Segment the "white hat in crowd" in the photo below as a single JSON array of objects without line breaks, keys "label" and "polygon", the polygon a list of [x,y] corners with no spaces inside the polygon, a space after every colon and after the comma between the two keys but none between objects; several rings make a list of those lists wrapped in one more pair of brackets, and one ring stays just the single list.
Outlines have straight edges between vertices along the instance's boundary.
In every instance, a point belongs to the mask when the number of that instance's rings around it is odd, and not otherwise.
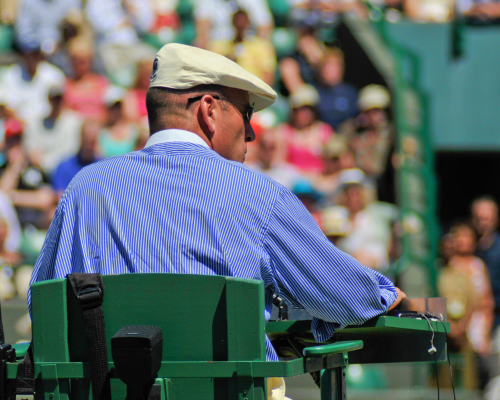
[{"label": "white hat in crowd", "polygon": [[361,169],[357,168],[352,168],[350,169],[346,169],[341,171],[338,178],[339,190],[343,190],[345,188],[350,185],[363,185],[365,182],[365,174]]},{"label": "white hat in crowd", "polygon": [[308,84],[304,84],[294,93],[290,96],[289,100],[291,108],[297,108],[307,106],[315,107],[319,101],[319,94],[317,90],[312,85]]},{"label": "white hat in crowd", "polygon": [[359,109],[363,112],[375,108],[385,109],[390,106],[391,98],[388,89],[383,86],[379,85],[372,84],[367,86],[360,90],[358,97],[358,105]]},{"label": "white hat in crowd", "polygon": [[200,85],[214,84],[243,90],[249,93],[250,105],[255,103],[254,110],[258,112],[273,104],[277,96],[274,90],[267,84],[232,61],[225,57],[215,53],[195,47],[172,43],[164,46],[157,52],[154,64],[149,87],[161,87],[184,90]]},{"label": "white hat in crowd", "polygon": [[106,90],[104,95],[103,97],[103,101],[106,106],[109,107],[119,102],[122,102],[125,97],[126,93],[126,90],[118,86],[114,85],[110,85]]}]

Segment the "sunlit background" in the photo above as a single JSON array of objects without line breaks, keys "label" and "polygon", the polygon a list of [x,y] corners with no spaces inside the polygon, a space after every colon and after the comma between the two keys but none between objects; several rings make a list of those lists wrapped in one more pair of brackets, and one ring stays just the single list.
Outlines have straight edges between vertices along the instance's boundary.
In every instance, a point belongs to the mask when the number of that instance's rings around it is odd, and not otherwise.
[{"label": "sunlit background", "polygon": [[[0,298],[7,342],[31,339],[31,325],[25,302],[30,276],[59,199],[75,174],[89,163],[141,149],[149,137],[145,99],[154,56],[163,44],[175,42],[201,47],[225,55],[272,86],[279,95],[275,104],[252,118],[256,141],[249,146],[246,165],[268,175],[295,193],[310,211],[327,237],[342,250],[394,280],[410,297],[447,296],[451,332],[449,338],[450,358],[460,399],[497,399],[499,366],[500,284],[500,239],[496,237],[498,211],[500,160],[500,1],[489,0],[0,0]],[[423,364],[351,365],[347,371],[349,399],[437,399],[435,366]],[[289,380],[287,395],[296,400],[320,398],[309,375]],[[448,371],[443,363],[438,372],[442,399],[452,398]]]}]

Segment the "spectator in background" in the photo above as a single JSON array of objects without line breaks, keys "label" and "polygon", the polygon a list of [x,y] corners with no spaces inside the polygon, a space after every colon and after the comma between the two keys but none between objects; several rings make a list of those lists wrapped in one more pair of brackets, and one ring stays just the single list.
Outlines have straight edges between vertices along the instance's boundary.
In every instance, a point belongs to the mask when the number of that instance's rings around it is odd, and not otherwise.
[{"label": "spectator in background", "polygon": [[343,82],[344,72],[344,57],[342,51],[337,47],[326,52],[319,67],[318,82],[316,86],[320,96],[318,107],[319,116],[320,120],[329,124],[335,129],[344,121],[355,116],[358,110],[357,103],[357,91],[353,86],[347,83]]},{"label": "spectator in background", "polygon": [[394,129],[388,118],[387,109],[390,104],[390,96],[389,92],[385,87],[378,85],[368,85],[360,91],[358,103],[360,113],[355,119],[351,119],[344,124],[339,129],[339,133],[347,138],[350,146],[355,154],[357,167],[363,170],[367,176],[376,181],[379,191],[379,196],[383,188],[385,182],[381,182],[381,178],[385,171],[394,146]]},{"label": "spectator in background", "polygon": [[496,0],[457,0],[457,11],[464,16],[469,19],[475,21],[496,21],[500,20],[500,3]]},{"label": "spectator in background", "polygon": [[96,38],[99,53],[106,71],[109,75],[118,77],[122,73],[134,68],[134,64],[147,57],[154,59],[156,50],[140,41],[138,34],[145,33],[151,29],[155,22],[155,15],[151,5],[147,0],[130,0],[122,2],[121,0],[87,0],[85,4],[85,11],[87,18],[91,25]]},{"label": "spectator in background", "polygon": [[93,44],[88,37],[82,36],[77,36],[68,42],[68,52],[70,57],[72,68],[72,78],[66,79],[64,102],[65,107],[70,109],[79,114],[82,118],[97,120],[103,122],[106,116],[106,110],[103,102],[103,98],[109,83],[106,78],[92,71],[92,65],[94,53]]},{"label": "spectator in background", "polygon": [[40,44],[42,50],[46,55],[51,54],[56,50],[62,40],[60,28],[64,19],[72,12],[80,12],[82,5],[81,0],[20,0],[15,25],[18,43],[23,47],[29,46],[35,42]]},{"label": "spectator in background", "polygon": [[237,10],[232,19],[232,24],[235,30],[235,36],[230,40],[225,40],[211,41],[208,45],[208,50],[221,54],[236,62],[245,69],[258,77],[271,86],[274,82],[275,71],[277,63],[276,58],[276,53],[273,46],[269,40],[249,34],[250,20],[247,12],[243,10]]},{"label": "spectator in background", "polygon": [[65,190],[75,175],[83,168],[98,160],[98,137],[101,127],[98,122],[88,120],[83,123],[81,130],[80,146],[78,152],[75,156],[61,162],[52,175],[52,185],[59,199],[61,198]]},{"label": "spectator in background", "polygon": [[292,109],[292,113],[290,123],[286,123],[278,126],[276,130],[279,137],[280,150],[279,148],[280,159],[295,166],[303,174],[311,177],[322,173],[324,168],[322,153],[323,147],[333,135],[333,131],[329,125],[317,120],[316,113],[316,108],[319,98],[318,94],[314,87],[310,85],[305,85],[290,97],[290,105]]},{"label": "spectator in background", "polygon": [[127,120],[124,114],[122,104],[127,91],[117,86],[110,86],[107,91],[104,97],[104,102],[107,108],[107,115],[105,127],[100,132],[98,141],[100,154],[105,158],[113,157],[131,152],[135,149],[135,145],[139,137],[140,130],[138,125]]},{"label": "spectator in background", "polygon": [[455,0],[404,0],[403,5],[404,10],[408,18],[422,22],[432,22],[441,23],[446,22],[452,19],[454,12]]},{"label": "spectator in background", "polygon": [[13,253],[18,253],[20,249],[22,240],[22,233],[16,211],[13,205],[11,200],[8,195],[0,191],[0,219],[4,221],[7,225],[7,235],[4,241],[4,250]]},{"label": "spectator in background", "polygon": [[15,64],[9,67],[2,76],[0,83],[0,89],[6,94],[6,102],[9,108],[14,112],[16,116],[26,122],[31,119],[44,118],[50,113],[51,109],[48,99],[48,93],[51,87],[64,85],[65,77],[61,70],[45,61],[44,61],[38,45],[34,43],[27,47],[24,47],[22,61],[20,64]]},{"label": "spectator in background", "polygon": [[498,205],[492,197],[484,196],[477,199],[472,203],[471,208],[472,223],[478,235],[478,239],[476,255],[484,261],[488,270],[491,282],[496,306],[493,327],[495,329],[500,326],[500,237],[497,232],[498,226]]},{"label": "spectator in background", "polygon": [[[472,227],[464,223],[458,223],[449,231],[452,237],[454,254],[450,259],[447,266],[441,272],[439,277],[438,288],[440,296],[447,297],[447,316],[450,327],[449,341],[450,351],[460,351],[465,357],[464,387],[468,389],[485,386],[479,384],[477,373],[483,362],[478,363],[475,354],[486,357],[491,350],[490,337],[493,320],[493,309],[494,305],[489,278],[485,265],[479,258],[474,256],[476,248],[476,236]],[[485,383],[487,378],[481,380]]]},{"label": "spectator in background", "polygon": [[297,42],[297,48],[294,54],[290,57],[286,57],[281,60],[279,64],[280,74],[285,88],[290,94],[294,94],[298,90],[305,84],[314,84],[316,81],[317,70],[324,56],[325,49],[323,44],[315,37],[315,32],[313,28],[304,28],[299,31],[299,36]]},{"label": "spectator in background", "polygon": [[[73,65],[71,61],[68,46],[75,37],[85,37],[92,45],[94,44],[92,31],[81,10],[80,12],[72,12],[63,20],[60,28],[62,39],[60,46],[50,56],[47,60],[62,70],[67,77],[73,78]],[[98,61],[94,59],[94,69],[103,72],[103,68]]]},{"label": "spectator in background", "polygon": [[321,213],[319,207],[319,203],[321,199],[321,194],[316,191],[308,179],[303,178],[296,181],[291,191],[293,192],[313,217],[318,225],[320,226],[321,222]]},{"label": "spectator in background", "polygon": [[294,25],[300,24],[301,25],[306,24],[310,26],[315,26],[325,28],[334,28],[339,18],[338,15],[340,14],[352,12],[361,17],[366,17],[366,12],[363,6],[359,0],[287,0],[292,8],[290,12],[290,19]]},{"label": "spectator in background", "polygon": [[79,136],[82,120],[73,111],[62,108],[63,100],[63,87],[54,86],[49,91],[48,97],[51,107],[51,112],[45,119],[33,119],[26,123],[23,138],[23,143],[30,161],[32,165],[41,168],[45,173],[50,174],[55,167],[64,159],[76,153],[79,146]]},{"label": "spectator in background", "polygon": [[484,400],[497,400],[500,392],[500,308],[500,238],[497,232],[498,226],[498,215],[499,211],[498,204],[495,199],[489,196],[483,196],[473,201],[471,208],[471,220],[478,236],[478,240],[476,254],[485,264],[488,271],[495,304],[492,327],[492,346],[493,352],[489,378],[490,380],[486,388]]},{"label": "spectator in background", "polygon": [[341,172],[339,180],[339,193],[337,197],[337,204],[349,210],[350,231],[345,237],[338,239],[337,247],[351,255],[361,263],[382,273],[386,272],[389,267],[389,257],[393,240],[393,227],[399,216],[397,208],[390,204],[373,201],[373,197],[363,172],[358,169],[347,169]]},{"label": "spectator in background", "polygon": [[217,0],[204,0],[195,2],[194,16],[196,21],[197,38],[196,36],[194,43],[197,47],[206,48],[210,41],[230,40],[235,37],[235,33],[234,29],[231,25],[231,19],[234,13],[239,9],[246,11],[253,25],[252,30],[259,36],[265,38],[269,37],[273,28],[273,19],[266,0],[237,0],[233,1]]},{"label": "spectator in background", "polygon": [[54,193],[49,184],[48,176],[39,168],[30,164],[29,159],[23,148],[22,139],[23,128],[20,122],[12,120],[6,131],[6,163],[0,167],[0,190],[8,195],[11,199],[15,207],[21,224],[24,228],[29,225],[33,225],[37,228],[46,229],[50,223],[55,204],[54,203]]},{"label": "spectator in background", "polygon": [[146,94],[148,90],[153,66],[153,59],[147,58],[139,62],[137,66],[137,73],[133,87],[129,89],[124,99],[123,105],[126,118],[138,124],[148,124],[147,119],[146,98]]},{"label": "spectator in background", "polygon": [[265,174],[288,189],[292,190],[296,182],[302,177],[296,168],[290,164],[283,161],[278,160],[277,154],[278,146],[278,137],[274,131],[269,130],[262,133],[257,139],[255,156],[257,160],[253,163],[249,163],[248,166],[253,169]]},{"label": "spectator in background", "polygon": [[320,217],[321,221],[320,226],[324,234],[333,244],[337,246],[338,241],[349,234],[351,230],[351,224],[349,218],[349,211],[347,208],[340,206],[332,206],[323,210]]},{"label": "spectator in background", "polygon": [[12,277],[14,272],[12,267],[19,263],[21,260],[20,254],[8,251],[5,247],[5,242],[8,236],[8,223],[0,217],[0,301],[4,301],[6,299],[14,297],[16,293],[15,287],[12,281]]},{"label": "spectator in background", "polygon": [[354,168],[356,167],[354,156],[352,152],[348,147],[345,139],[336,135],[329,140],[324,147],[322,152],[324,169],[320,175],[312,177],[313,184],[316,190],[322,194],[323,200],[323,206],[331,206],[335,204],[335,198],[340,182],[340,175],[342,170]]},{"label": "spectator in background", "polygon": [[9,237],[9,222],[1,216],[0,218],[0,265],[4,265],[7,264],[11,266],[18,264],[21,260],[21,256],[18,252],[14,252],[9,250],[7,245],[7,241]]}]

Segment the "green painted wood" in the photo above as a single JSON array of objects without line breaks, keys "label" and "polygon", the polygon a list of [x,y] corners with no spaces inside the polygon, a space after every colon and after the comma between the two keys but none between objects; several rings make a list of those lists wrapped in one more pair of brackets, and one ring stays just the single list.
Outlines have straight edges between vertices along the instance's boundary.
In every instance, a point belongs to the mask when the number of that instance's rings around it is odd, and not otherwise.
[{"label": "green painted wood", "polygon": [[[158,374],[159,378],[188,378],[192,377],[201,378],[226,378],[233,377],[235,373],[244,371],[248,366],[242,365],[246,362],[163,362]],[[277,362],[270,362],[262,361],[252,362],[251,374],[248,376],[259,377],[267,377],[271,376],[280,377],[285,377],[298,375],[306,372],[305,365],[303,359],[296,359],[296,360]],[[90,379],[90,372],[88,362],[62,362],[60,363],[36,363],[35,368],[35,376],[38,378],[49,379],[47,375],[44,375],[44,368],[48,366],[56,368],[58,379]],[[7,375],[8,379],[14,379],[17,375],[18,363],[11,363],[7,365]],[[119,379],[114,369],[114,365],[111,361],[109,365],[111,379]]]},{"label": "green painted wood", "polygon": [[[108,350],[110,355],[110,339],[123,325],[146,325],[161,326],[164,338],[163,360],[180,362],[215,361],[265,361],[265,335],[263,282],[218,276],[202,276],[178,274],[126,274],[122,275],[108,275],[103,277],[105,291],[103,306],[105,315]],[[88,362],[82,314],[75,296],[64,279],[33,284],[33,324],[36,360],[47,362]],[[240,363],[232,374],[236,379],[206,377],[185,374],[191,377],[169,379],[166,388],[170,400],[200,398],[208,399],[231,398],[265,399],[265,378],[248,379],[248,373]],[[88,399],[90,390],[89,380],[86,375],[84,379],[71,379],[72,399]],[[118,380],[112,380],[112,393],[114,398],[124,398],[125,386]],[[67,391],[60,382],[61,399]],[[59,377],[69,376],[61,373]]]},{"label": "green painted wood", "polygon": [[309,347],[304,349],[303,352],[304,357],[320,357],[331,354],[342,353],[358,350],[363,348],[363,341],[359,340],[355,341],[337,342],[336,343],[325,345]]},{"label": "green painted wood", "polygon": [[[411,362],[434,362],[434,357],[427,352],[430,347],[430,341],[432,334],[427,321],[385,316],[378,316],[359,326],[350,326],[336,332],[328,342],[359,340],[364,342],[364,348],[350,354],[350,362],[356,364]],[[266,329],[271,337],[286,335],[291,335],[300,340],[307,342],[315,343],[311,330],[311,321],[279,321],[269,322]],[[430,321],[435,333],[434,344],[437,349],[437,361],[444,361],[446,357],[446,336],[442,322]],[[450,328],[449,323],[444,323],[448,332]]]},{"label": "green painted wood", "polygon": [[[70,361],[68,347],[68,330],[67,317],[66,284],[65,280],[55,280],[50,282],[42,282],[32,286],[32,315],[38,316],[32,319],[34,362],[65,362]],[[69,399],[70,393],[70,382],[67,380],[58,381],[58,392],[61,400],[65,400]],[[50,393],[53,388],[53,382],[38,380],[36,388],[36,393]]]},{"label": "green painted wood", "polygon": [[[383,335],[390,334],[400,334],[399,330],[403,330],[407,334],[418,334],[429,331],[428,321],[412,319],[387,316],[379,316],[365,322],[364,324],[357,326],[349,326],[336,332],[336,334],[366,334],[366,333]],[[305,320],[299,321],[272,321],[267,324],[266,329],[266,333],[282,333],[311,332],[311,321]],[[436,333],[444,333],[444,326],[439,322],[431,321],[433,328]],[[446,329],[449,333],[450,326],[448,322],[445,322]]]},{"label": "green painted wood", "polygon": [[[57,372],[57,366],[54,364],[42,364],[40,370],[40,374],[43,380],[44,400],[59,400],[61,399],[58,375]],[[62,381],[67,383],[67,380],[66,380]]]},{"label": "green painted wood", "polygon": [[[263,285],[260,291],[256,284],[249,290],[245,290],[246,281],[241,280],[227,280],[226,285],[228,360],[233,361],[265,361],[265,323],[263,318],[264,308]],[[265,378],[261,377],[253,379],[252,363],[238,363],[236,370],[236,380],[228,380],[228,394],[230,398],[243,400],[249,398],[265,400],[266,394]]]}]

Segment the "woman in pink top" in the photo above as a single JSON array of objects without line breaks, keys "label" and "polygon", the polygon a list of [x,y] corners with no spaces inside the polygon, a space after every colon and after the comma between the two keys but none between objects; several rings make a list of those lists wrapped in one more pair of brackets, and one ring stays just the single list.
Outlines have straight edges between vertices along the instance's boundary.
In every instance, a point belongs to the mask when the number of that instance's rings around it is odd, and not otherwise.
[{"label": "woman in pink top", "polygon": [[289,98],[292,109],[292,114],[290,123],[282,124],[277,128],[278,133],[281,137],[281,146],[280,153],[283,160],[295,166],[305,175],[314,176],[322,173],[324,166],[322,155],[323,148],[334,133],[332,129],[328,124],[318,121],[316,116],[315,107],[319,99],[317,91],[310,85],[305,85]]},{"label": "woman in pink top", "polygon": [[86,119],[90,119],[103,122],[107,113],[103,103],[103,97],[109,84],[108,80],[104,77],[93,72],[92,69],[93,49],[92,42],[86,37],[80,36],[72,39],[68,46],[70,56],[73,66],[73,79],[67,79],[65,89],[65,106],[73,110]]}]

